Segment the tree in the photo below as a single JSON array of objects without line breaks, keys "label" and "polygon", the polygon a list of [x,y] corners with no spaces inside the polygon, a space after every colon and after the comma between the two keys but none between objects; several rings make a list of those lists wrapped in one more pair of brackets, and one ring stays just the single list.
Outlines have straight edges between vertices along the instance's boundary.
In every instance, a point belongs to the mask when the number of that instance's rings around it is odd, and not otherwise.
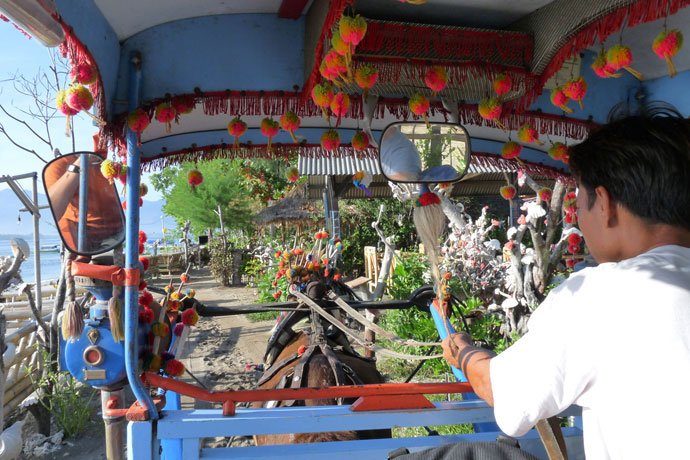
[{"label": "tree", "polygon": [[174,168],[167,168],[151,177],[152,186],[166,198],[163,210],[167,215],[174,217],[180,227],[188,219],[194,234],[202,234],[207,228],[215,229],[221,226],[217,213],[219,205],[225,229],[246,229],[250,226],[252,213],[251,204],[239,173],[240,162],[236,160],[216,160],[200,163],[195,167],[203,174],[203,183],[193,189],[189,184],[187,179],[189,171],[195,168],[194,163],[189,162]]}]

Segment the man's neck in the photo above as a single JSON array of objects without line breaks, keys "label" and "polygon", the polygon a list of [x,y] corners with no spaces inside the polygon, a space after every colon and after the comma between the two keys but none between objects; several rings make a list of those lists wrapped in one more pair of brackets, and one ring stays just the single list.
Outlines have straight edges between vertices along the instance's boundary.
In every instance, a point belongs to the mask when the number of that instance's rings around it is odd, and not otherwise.
[{"label": "man's neck", "polygon": [[684,229],[680,227],[664,224],[651,224],[634,216],[623,220],[621,228],[620,241],[624,242],[620,250],[618,261],[629,259],[661,246],[674,245],[690,248],[690,231]]}]

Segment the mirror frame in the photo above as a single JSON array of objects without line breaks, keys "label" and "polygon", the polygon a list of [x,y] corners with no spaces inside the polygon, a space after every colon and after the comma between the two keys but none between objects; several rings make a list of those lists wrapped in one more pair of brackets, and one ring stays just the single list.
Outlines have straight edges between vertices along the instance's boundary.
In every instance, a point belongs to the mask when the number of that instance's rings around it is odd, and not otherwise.
[{"label": "mirror frame", "polygon": [[[384,173],[383,167],[381,163],[381,147],[383,144],[383,137],[386,131],[390,128],[397,125],[412,124],[426,125],[425,121],[403,121],[396,121],[389,124],[382,130],[379,140],[379,144],[377,161],[381,174],[389,181],[394,183],[413,184],[434,184],[441,183],[438,181],[430,181],[426,180],[414,181],[405,181],[390,179]],[[452,184],[460,181],[466,174],[472,159],[471,137],[467,129],[462,125],[458,123],[448,122],[430,122],[430,124],[437,125],[445,125],[459,127],[465,134],[467,139],[468,159],[468,164],[464,171],[460,173],[458,178],[452,181],[442,182]]]},{"label": "mirror frame", "polygon": [[124,231],[121,238],[117,240],[117,242],[105,248],[90,252],[88,251],[79,251],[70,249],[64,238],[62,233],[59,229],[59,221],[56,217],[53,210],[53,206],[45,179],[45,172],[51,164],[64,158],[71,155],[90,154],[97,155],[102,158],[106,159],[97,153],[92,151],[79,151],[66,154],[64,154],[57,157],[46,163],[42,171],[41,176],[45,193],[54,223],[55,223],[60,239],[66,250],[78,255],[87,256],[94,256],[106,253],[113,250],[116,247],[124,243],[126,236],[126,221],[119,194],[114,183],[111,187],[115,188],[115,195],[117,199],[118,208],[122,219]]}]

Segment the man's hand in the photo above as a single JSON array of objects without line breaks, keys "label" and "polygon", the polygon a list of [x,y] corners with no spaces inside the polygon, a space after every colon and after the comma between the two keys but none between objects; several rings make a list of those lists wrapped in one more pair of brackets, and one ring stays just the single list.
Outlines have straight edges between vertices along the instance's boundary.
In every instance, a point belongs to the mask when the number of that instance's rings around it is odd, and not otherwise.
[{"label": "man's hand", "polygon": [[459,332],[453,334],[442,342],[443,354],[444,359],[452,366],[461,370],[461,366],[459,360],[459,352],[467,346],[472,346],[473,341],[470,335],[465,332]]}]

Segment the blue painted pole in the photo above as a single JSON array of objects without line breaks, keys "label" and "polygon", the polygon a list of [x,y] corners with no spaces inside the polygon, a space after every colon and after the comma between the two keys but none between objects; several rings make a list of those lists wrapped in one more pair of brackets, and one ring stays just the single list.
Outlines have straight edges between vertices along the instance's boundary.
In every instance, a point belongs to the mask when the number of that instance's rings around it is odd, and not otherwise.
[{"label": "blue painted pole", "polygon": [[[441,341],[448,337],[444,323],[444,320],[436,309],[432,306],[430,306],[430,310],[440,337]],[[490,422],[484,423],[472,423],[473,427],[476,433],[501,431],[496,423]],[[454,367],[455,366],[450,366],[456,378],[459,382],[468,382],[467,378],[461,370]],[[463,399],[468,400],[475,400],[480,398],[474,393],[463,393]],[[455,332],[450,321],[446,319],[446,323],[451,334]]]},{"label": "blue painted pole", "polygon": [[89,154],[80,154],[80,161],[79,184],[79,214],[78,231],[77,248],[79,252],[85,251],[87,248],[87,243],[86,239],[87,235],[88,203],[89,166]]},{"label": "blue painted pole", "polygon": [[[140,152],[136,134],[129,128],[127,134],[127,181],[126,188],[129,205],[126,210],[126,227],[125,268],[131,269],[139,267],[139,243],[138,239],[139,227],[140,168]],[[125,361],[128,380],[134,394],[140,404],[149,409],[150,420],[158,420],[158,413],[149,394],[144,387],[139,377],[138,361],[139,349],[137,337],[139,307],[138,302],[138,286],[125,286]],[[142,82],[141,55],[137,52],[133,52],[130,59],[130,110],[134,110],[141,103]]]}]

